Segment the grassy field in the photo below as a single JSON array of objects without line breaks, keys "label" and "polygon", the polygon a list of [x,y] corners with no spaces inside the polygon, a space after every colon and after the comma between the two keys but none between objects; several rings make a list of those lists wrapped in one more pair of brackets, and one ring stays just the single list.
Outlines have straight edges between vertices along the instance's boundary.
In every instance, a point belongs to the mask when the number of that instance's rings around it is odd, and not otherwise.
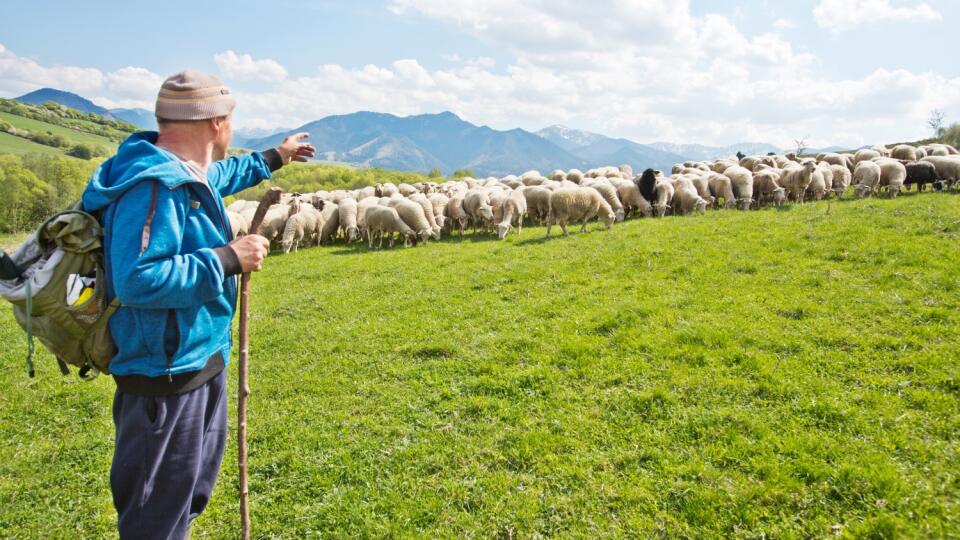
[{"label": "grassy field", "polygon": [[36,153],[52,155],[65,155],[64,150],[41,144],[0,131],[0,154],[10,154],[21,155],[29,153]]},{"label": "grassy field", "polygon": [[107,138],[77,130],[5,112],[0,111],[0,120],[5,121],[18,128],[28,130],[32,132],[43,133],[48,132],[61,135],[68,139],[72,144],[76,144],[80,143],[97,146],[101,146],[111,151],[116,149],[117,143]]},{"label": "grassy field", "polygon": [[[341,246],[272,257],[253,281],[252,323],[251,482],[254,535],[259,538],[358,537],[448,537],[937,538],[960,537],[960,249],[960,196],[928,194],[747,212],[721,211],[697,217],[631,221],[608,230],[543,241],[543,228],[530,227],[504,243],[477,237],[384,252]],[[0,538],[108,537],[116,524],[108,485],[113,433],[110,408],[114,384],[106,377],[89,384],[61,378],[53,360],[44,354],[34,381],[23,372],[24,339],[7,308],[0,313],[3,364],[0,399]],[[193,529],[195,538],[236,538],[239,530],[234,415],[231,436],[215,498]],[[231,406],[235,405],[235,368],[231,365]]]}]

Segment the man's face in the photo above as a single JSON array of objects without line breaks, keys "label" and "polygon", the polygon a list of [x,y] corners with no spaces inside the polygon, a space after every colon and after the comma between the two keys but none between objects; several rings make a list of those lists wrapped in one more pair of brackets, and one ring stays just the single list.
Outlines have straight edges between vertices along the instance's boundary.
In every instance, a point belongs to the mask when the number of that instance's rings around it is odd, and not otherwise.
[{"label": "man's face", "polygon": [[214,143],[213,159],[217,161],[225,158],[232,139],[232,114],[220,119],[214,121],[218,122],[219,129],[217,137]]}]

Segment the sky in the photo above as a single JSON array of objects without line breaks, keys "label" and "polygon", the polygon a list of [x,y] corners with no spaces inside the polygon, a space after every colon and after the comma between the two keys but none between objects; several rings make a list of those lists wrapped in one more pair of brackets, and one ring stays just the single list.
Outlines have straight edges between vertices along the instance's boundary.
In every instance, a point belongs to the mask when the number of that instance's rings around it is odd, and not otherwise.
[{"label": "sky", "polygon": [[405,115],[451,111],[468,121],[498,129],[522,128],[533,131],[556,124],[644,142],[661,141],[723,145],[746,141],[767,142],[789,148],[800,137],[811,147],[856,146],[930,137],[927,121],[933,109],[944,111],[948,121],[960,121],[960,1],[954,0],[607,0],[357,0],[342,3],[324,0],[119,2],[31,1],[4,10],[0,26],[0,97],[13,97],[44,86],[73,91],[105,107],[142,107],[151,110],[163,78],[187,67],[219,75],[239,99],[234,122],[236,129],[292,128],[325,116],[365,110]]}]

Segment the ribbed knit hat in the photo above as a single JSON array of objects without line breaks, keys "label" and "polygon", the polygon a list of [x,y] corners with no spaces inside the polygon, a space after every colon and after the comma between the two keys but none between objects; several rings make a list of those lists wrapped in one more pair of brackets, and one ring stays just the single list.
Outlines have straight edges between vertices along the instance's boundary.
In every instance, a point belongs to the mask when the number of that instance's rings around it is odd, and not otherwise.
[{"label": "ribbed knit hat", "polygon": [[235,107],[236,102],[230,91],[219,78],[193,70],[186,70],[166,78],[157,97],[155,113],[158,118],[168,120],[201,120],[230,115]]}]

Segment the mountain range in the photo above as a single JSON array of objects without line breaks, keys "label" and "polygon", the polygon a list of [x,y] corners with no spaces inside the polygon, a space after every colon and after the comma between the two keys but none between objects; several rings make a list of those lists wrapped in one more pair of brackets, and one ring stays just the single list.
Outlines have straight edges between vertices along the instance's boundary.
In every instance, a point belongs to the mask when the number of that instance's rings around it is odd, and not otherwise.
[{"label": "mountain range", "polygon": [[[751,155],[783,151],[775,146],[762,143],[742,143],[725,147],[664,143],[641,144],[630,140],[554,125],[533,133],[520,129],[501,131],[467,122],[450,112],[400,117],[391,114],[361,111],[352,114],[329,116],[292,129],[271,133],[263,129],[235,130],[234,145],[254,150],[262,150],[276,146],[289,134],[307,130],[311,135],[310,141],[317,147],[319,160],[406,171],[424,172],[437,168],[447,175],[458,169],[471,169],[476,176],[499,176],[537,169],[544,173],[557,169],[577,168],[584,170],[598,166],[628,164],[638,171],[649,167],[668,171],[675,163],[691,160],[709,160],[742,152]],[[142,129],[157,129],[153,112],[143,109],[106,109],[79,95],[50,88],[43,88],[15,99],[35,104],[53,101],[75,109],[129,122]]]},{"label": "mountain range", "polygon": [[119,108],[109,109],[102,107],[83,97],[70,92],[49,88],[42,88],[16,98],[19,101],[36,105],[41,105],[47,102],[52,101],[85,113],[94,113],[111,119],[125,121],[141,129],[156,130],[157,128],[155,117],[152,111],[138,108]]}]

